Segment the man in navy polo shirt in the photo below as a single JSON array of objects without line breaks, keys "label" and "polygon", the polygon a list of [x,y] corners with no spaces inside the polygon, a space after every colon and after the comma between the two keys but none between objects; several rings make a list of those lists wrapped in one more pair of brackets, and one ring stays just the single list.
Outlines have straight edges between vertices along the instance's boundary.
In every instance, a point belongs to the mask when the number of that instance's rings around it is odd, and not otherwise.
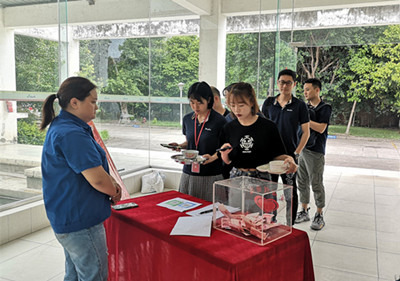
[{"label": "man in navy polo shirt", "polygon": [[224,116],[225,117],[231,112],[222,105],[221,96],[219,91],[216,87],[212,86],[210,86],[212,90],[214,96],[214,100],[213,109],[217,112]]},{"label": "man in navy polo shirt", "polygon": [[310,201],[310,184],[311,184],[317,209],[310,227],[315,230],[321,230],[325,225],[322,211],[325,206],[325,191],[323,183],[323,178],[325,159],[325,150],[329,123],[332,110],[331,106],[320,99],[321,83],[318,79],[313,78],[305,81],[304,88],[304,94],[309,104],[307,104],[310,114],[310,137],[308,142],[299,157],[298,182],[298,187],[300,195],[300,201],[302,205],[302,209],[297,215],[295,222],[298,223],[311,220],[308,213],[309,210],[308,205]]},{"label": "man in navy polo shirt", "polygon": [[[298,157],[305,146],[309,137],[310,132],[309,127],[309,115],[306,104],[292,95],[292,91],[296,86],[296,73],[288,68],[279,72],[277,84],[280,94],[275,97],[268,97],[265,101],[262,107],[262,113],[268,118],[275,122],[281,135],[283,141],[287,150],[287,154],[293,157],[297,163]],[[293,225],[296,218],[298,204],[298,200],[296,180],[296,173],[290,174],[280,174],[283,184],[293,185],[292,218],[292,223]],[[271,175],[271,181],[278,182],[279,175]],[[301,137],[299,137],[298,131],[302,132]]]}]

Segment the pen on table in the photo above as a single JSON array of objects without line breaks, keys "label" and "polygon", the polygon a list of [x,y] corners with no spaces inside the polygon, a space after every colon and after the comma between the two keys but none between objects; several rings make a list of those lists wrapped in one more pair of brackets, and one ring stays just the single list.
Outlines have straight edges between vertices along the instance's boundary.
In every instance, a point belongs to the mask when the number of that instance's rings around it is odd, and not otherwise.
[{"label": "pen on table", "polygon": [[217,153],[219,151],[223,151],[233,148],[229,146],[227,147],[216,149]]},{"label": "pen on table", "polygon": [[204,214],[208,213],[213,212],[213,209],[208,210],[204,211],[203,211],[198,214]]}]

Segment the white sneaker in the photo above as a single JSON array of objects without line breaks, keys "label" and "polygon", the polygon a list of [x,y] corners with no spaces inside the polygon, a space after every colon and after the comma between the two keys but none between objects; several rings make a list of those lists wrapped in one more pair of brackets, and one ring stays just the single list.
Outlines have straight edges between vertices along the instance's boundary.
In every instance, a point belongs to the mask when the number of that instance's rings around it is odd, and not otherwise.
[{"label": "white sneaker", "polygon": [[312,223],[311,222],[310,228],[314,230],[321,230],[325,225],[325,223],[323,219],[323,214],[321,213],[316,212]]},{"label": "white sneaker", "polygon": [[303,207],[302,211],[298,212],[296,216],[295,223],[299,223],[307,221],[310,221],[309,213],[308,213],[310,208],[306,208],[308,209],[306,211]]}]

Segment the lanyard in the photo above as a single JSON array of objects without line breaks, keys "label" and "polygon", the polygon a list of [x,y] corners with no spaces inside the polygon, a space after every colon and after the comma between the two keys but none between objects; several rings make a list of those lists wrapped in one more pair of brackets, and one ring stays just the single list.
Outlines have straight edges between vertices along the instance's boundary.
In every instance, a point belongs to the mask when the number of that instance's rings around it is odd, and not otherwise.
[{"label": "lanyard", "polygon": [[198,139],[197,136],[197,113],[195,117],[194,128],[194,133],[195,141],[196,151],[199,143],[200,137],[204,128],[206,122],[211,110],[209,110],[203,122],[203,124],[199,133]]}]

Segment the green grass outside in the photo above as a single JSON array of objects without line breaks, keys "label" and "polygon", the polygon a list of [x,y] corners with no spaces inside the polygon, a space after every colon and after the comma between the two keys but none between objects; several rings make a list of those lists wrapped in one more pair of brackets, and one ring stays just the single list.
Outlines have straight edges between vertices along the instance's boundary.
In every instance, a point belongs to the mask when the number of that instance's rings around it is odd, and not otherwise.
[{"label": "green grass outside", "polygon": [[[392,129],[369,128],[361,127],[350,127],[350,136],[366,137],[373,138],[389,139],[400,140],[400,130]],[[329,135],[345,134],[347,126],[341,125],[329,125]],[[178,128],[181,126],[178,122],[173,122],[161,121],[157,120],[156,122],[151,121],[151,126],[169,127]]]},{"label": "green grass outside", "polygon": [[[389,139],[400,140],[400,130],[392,129],[378,129],[374,128],[354,127],[350,127],[350,136],[361,137],[374,138],[385,139]],[[329,125],[329,135],[345,134],[347,126],[341,125]],[[180,124],[177,122],[173,122],[161,121],[157,120],[156,122],[152,121],[151,126],[167,127],[174,128],[179,128]]]},{"label": "green grass outside", "polygon": [[107,141],[109,138],[110,137],[109,134],[108,130],[102,130],[101,132],[100,130],[100,135],[103,141]]},{"label": "green grass outside", "polygon": [[[389,139],[400,140],[400,130],[392,129],[369,128],[363,127],[350,127],[350,136],[365,137],[374,138]],[[153,126],[179,128],[180,126],[179,122],[174,122],[162,121],[156,120],[156,122],[152,121],[150,126]],[[347,126],[341,125],[329,125],[329,135],[345,134]]]},{"label": "green grass outside", "polygon": [[[350,136],[366,137],[373,138],[391,139],[400,140],[400,130],[392,129],[369,128],[361,127],[350,127]],[[329,125],[329,135],[345,134],[347,126],[341,125]],[[152,121],[150,126],[168,127],[179,128],[180,126],[179,122],[174,122],[162,121],[156,120],[156,122]]]},{"label": "green grass outside", "polygon": [[[377,128],[355,127],[350,127],[350,136],[364,137],[373,138],[389,139],[400,140],[400,130],[396,129],[383,129]],[[150,126],[162,127],[177,128],[181,127],[179,122],[166,121],[162,121],[155,119],[150,121]],[[329,135],[345,134],[347,126],[343,125],[329,125]],[[144,124],[139,124],[142,125]]]},{"label": "green grass outside", "polygon": [[150,123],[151,126],[168,127],[179,128],[181,127],[179,122],[166,121],[162,121],[155,119],[156,120],[152,120]]},{"label": "green grass outside", "polygon": [[[399,140],[400,138],[400,130],[392,129],[369,128],[361,127],[351,127],[350,130],[349,135],[353,136],[364,137],[375,138],[388,139],[392,139]],[[344,134],[345,134],[347,126],[341,125],[330,125],[329,128],[329,135]]]}]

